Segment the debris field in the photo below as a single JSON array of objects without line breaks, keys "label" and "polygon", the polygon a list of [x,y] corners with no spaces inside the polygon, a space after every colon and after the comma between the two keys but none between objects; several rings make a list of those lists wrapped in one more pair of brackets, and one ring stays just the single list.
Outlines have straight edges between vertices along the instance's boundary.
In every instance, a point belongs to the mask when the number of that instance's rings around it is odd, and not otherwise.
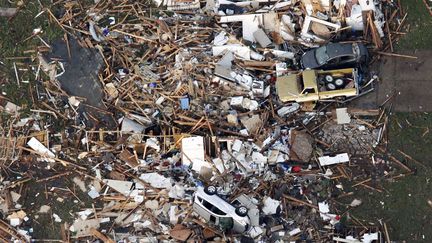
[{"label": "debris field", "polygon": [[[392,110],[381,103],[374,109],[349,106],[350,102],[374,91],[380,80],[371,67],[382,55],[412,58],[394,53],[393,46],[407,16],[397,1],[363,0],[285,0],[281,1],[171,0],[142,3],[138,1],[94,1],[84,6],[78,1],[56,1],[58,9],[42,8],[38,18],[48,18],[62,30],[64,36],[50,44],[39,35],[45,30],[35,29],[30,38],[40,38],[40,43],[30,64],[23,65],[17,60],[12,66],[18,86],[30,81],[22,77],[31,77],[31,97],[34,107],[22,107],[10,101],[6,92],[0,96],[1,109],[13,118],[4,122],[0,135],[0,153],[2,168],[0,190],[0,209],[4,219],[0,223],[0,240],[7,242],[25,242],[48,239],[41,228],[53,228],[62,242],[363,242],[385,242],[390,240],[386,224],[365,224],[350,215],[350,208],[361,207],[362,201],[355,197],[354,187],[381,192],[385,190],[380,184],[413,173],[412,169],[387,152],[388,113]],[[0,18],[13,17],[20,8],[0,10]]]}]

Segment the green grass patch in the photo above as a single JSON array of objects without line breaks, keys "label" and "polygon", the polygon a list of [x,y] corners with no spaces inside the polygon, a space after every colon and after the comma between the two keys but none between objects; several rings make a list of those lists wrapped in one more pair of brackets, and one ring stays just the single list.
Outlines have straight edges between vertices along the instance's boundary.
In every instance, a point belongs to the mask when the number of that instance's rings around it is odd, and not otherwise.
[{"label": "green grass patch", "polygon": [[[0,37],[0,58],[8,58],[23,55],[23,52],[29,50],[34,50],[35,47],[43,44],[37,37],[26,40],[28,38],[32,35],[34,29],[41,28],[43,32],[40,36],[48,43],[53,40],[63,35],[61,30],[56,23],[52,23],[49,21],[47,13],[42,13],[36,18],[34,18],[46,8],[50,6],[50,1],[46,0],[41,0],[42,5],[39,4],[39,1],[26,1],[15,16],[11,18],[2,17],[2,21],[0,21],[0,29],[3,33]],[[17,7],[5,0],[0,0],[0,6],[5,7]]]},{"label": "green grass patch", "polygon": [[432,49],[432,18],[422,0],[401,0],[402,8],[408,13],[405,26],[405,30],[401,30],[407,32],[398,42],[396,46],[397,49],[402,50],[427,49]]},{"label": "green grass patch", "polygon": [[[16,15],[10,18],[4,17],[0,17],[0,48],[0,79],[1,83],[0,90],[8,98],[16,104],[25,107],[31,107],[32,102],[29,93],[29,85],[33,85],[34,76],[32,68],[38,67],[32,62],[36,59],[37,51],[37,47],[44,45],[40,39],[36,37],[31,37],[34,29],[39,28],[43,31],[39,36],[48,43],[64,34],[56,23],[51,23],[46,12],[41,14],[36,18],[37,15],[50,7],[51,1],[47,0],[41,0],[39,1],[24,1]],[[0,0],[0,7],[18,7],[15,3],[11,3],[6,0]],[[22,83],[18,87],[15,73],[14,64],[16,65],[19,78],[21,80],[30,82],[30,84]]]},{"label": "green grass patch", "polygon": [[[390,149],[394,152],[399,149],[412,156],[415,155],[415,157],[430,169],[432,166],[432,162],[430,159],[432,144],[432,113],[412,112],[414,113],[396,113],[393,117],[391,123],[390,137],[391,141],[390,145]],[[421,173],[425,172],[420,165],[413,164]]]}]

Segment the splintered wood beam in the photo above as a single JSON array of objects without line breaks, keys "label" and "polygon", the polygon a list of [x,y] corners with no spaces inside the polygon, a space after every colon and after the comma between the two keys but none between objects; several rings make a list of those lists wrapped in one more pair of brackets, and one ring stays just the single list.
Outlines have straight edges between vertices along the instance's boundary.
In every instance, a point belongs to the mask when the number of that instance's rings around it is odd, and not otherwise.
[{"label": "splintered wood beam", "polygon": [[432,16],[432,12],[431,5],[430,7],[426,0],[423,0],[423,2],[431,17]]},{"label": "splintered wood beam", "polygon": [[13,237],[23,242],[30,242],[26,237],[22,235],[12,227],[8,224],[2,220],[0,220],[0,232],[2,232],[10,237],[10,238],[6,240],[10,241],[12,239],[9,239]]},{"label": "splintered wood beam", "polygon": [[91,234],[95,237],[101,240],[106,243],[115,243],[115,241],[108,237],[103,234],[95,229],[96,228],[91,228],[90,231]]},{"label": "splintered wood beam", "polygon": [[[61,163],[62,165],[66,167],[66,166],[70,166],[83,170],[87,170],[87,168],[80,166],[68,161],[57,158],[50,158],[56,161]],[[39,153],[36,151],[25,147],[19,146],[19,148],[25,151],[32,153],[37,154],[41,156],[45,156],[43,154]]]},{"label": "splintered wood beam", "polygon": [[425,168],[427,168],[427,166],[426,166],[422,163],[416,160],[409,155],[398,149],[396,150],[406,158]]},{"label": "splintered wood beam", "polygon": [[[389,154],[387,154],[390,159],[409,172],[413,171],[407,166],[393,156]],[[386,153],[384,149],[380,147],[377,147],[378,150],[382,153]]]},{"label": "splintered wood beam", "polygon": [[311,204],[307,202],[284,194],[283,197],[291,201],[295,202],[299,204],[308,206],[315,209],[319,210],[319,207],[315,205]]},{"label": "splintered wood beam", "polygon": [[391,53],[378,51],[376,53],[381,55],[388,56],[396,57],[407,58],[412,59],[416,59],[419,57],[408,55],[399,54],[395,53]]},{"label": "splintered wood beam", "polygon": [[393,46],[393,42],[389,26],[389,24],[386,20],[386,24],[385,22],[388,37],[389,41],[390,48],[391,52],[394,52]]},{"label": "splintered wood beam", "polygon": [[114,30],[111,32],[116,32],[122,34],[133,37],[137,39],[142,40],[153,43],[158,43],[154,40],[152,40],[148,38],[141,36],[140,36],[133,34],[118,30]]}]

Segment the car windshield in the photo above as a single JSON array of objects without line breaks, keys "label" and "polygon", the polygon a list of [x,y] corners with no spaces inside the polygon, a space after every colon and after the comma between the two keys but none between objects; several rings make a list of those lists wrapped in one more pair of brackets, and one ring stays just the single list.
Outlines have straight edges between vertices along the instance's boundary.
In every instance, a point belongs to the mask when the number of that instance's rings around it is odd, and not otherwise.
[{"label": "car windshield", "polygon": [[325,64],[329,58],[327,51],[325,46],[324,46],[317,48],[315,53],[316,59],[318,64],[321,65]]}]

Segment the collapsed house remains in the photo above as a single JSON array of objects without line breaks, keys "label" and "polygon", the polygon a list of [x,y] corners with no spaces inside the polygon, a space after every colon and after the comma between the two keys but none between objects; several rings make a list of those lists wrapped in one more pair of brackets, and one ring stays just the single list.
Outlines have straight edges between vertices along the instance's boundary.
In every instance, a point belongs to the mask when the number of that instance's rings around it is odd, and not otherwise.
[{"label": "collapsed house remains", "polygon": [[[3,109],[17,117],[2,134],[0,152],[4,166],[10,167],[10,174],[1,178],[1,209],[6,218],[0,229],[2,239],[29,241],[35,233],[31,225],[45,214],[51,215],[53,224],[61,225],[61,235],[65,241],[98,239],[104,242],[212,241],[270,242],[302,241],[317,242],[380,242],[386,238],[383,225],[365,226],[349,216],[349,210],[362,202],[354,198],[351,204],[341,206],[338,200],[354,194],[343,186],[344,179],[368,190],[382,190],[378,181],[397,178],[401,172],[412,173],[410,169],[385,151],[388,109],[359,109],[348,107],[349,101],[373,90],[378,78],[367,68],[379,53],[391,53],[396,37],[391,30],[399,30],[406,16],[395,1],[341,0],[228,1],[224,0],[190,1],[155,1],[156,8],[134,1],[100,1],[84,8],[79,1],[61,1],[63,11],[59,13],[43,10],[65,33],[64,38],[54,43],[41,46],[31,72],[35,80],[32,96],[39,108],[19,115],[20,107],[8,102]],[[69,222],[51,205],[28,204],[23,208],[19,198],[25,193],[35,198],[49,197],[62,203],[65,199],[77,206]],[[313,49],[312,59],[324,68],[313,70],[304,68],[302,55]],[[46,195],[22,189],[32,182],[44,184]],[[14,165],[26,168],[26,173],[14,173]],[[322,48],[330,42],[351,44]],[[360,54],[360,45],[368,48],[369,54]],[[60,183],[68,179],[69,187]],[[326,69],[327,64],[339,67]]]}]

